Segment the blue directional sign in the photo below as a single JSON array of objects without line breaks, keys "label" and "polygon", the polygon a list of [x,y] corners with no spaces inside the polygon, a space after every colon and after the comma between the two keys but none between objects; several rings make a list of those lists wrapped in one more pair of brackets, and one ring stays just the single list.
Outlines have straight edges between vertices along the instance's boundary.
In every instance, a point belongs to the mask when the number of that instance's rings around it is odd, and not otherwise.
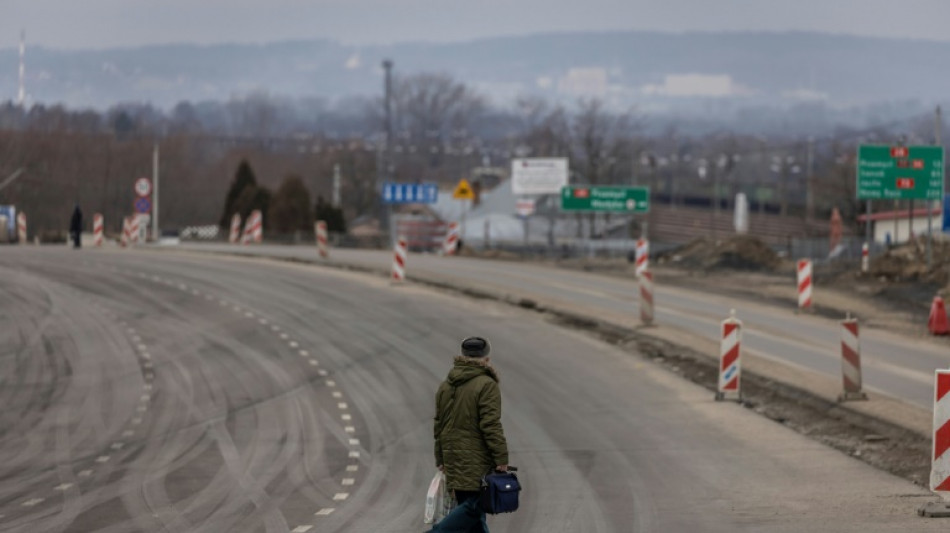
[{"label": "blue directional sign", "polygon": [[151,209],[151,200],[147,197],[138,197],[134,202],[136,213],[145,214],[149,213]]},{"label": "blue directional sign", "polygon": [[427,204],[436,203],[438,194],[438,188],[436,184],[396,183],[386,183],[383,187],[383,202],[387,204],[420,203]]}]

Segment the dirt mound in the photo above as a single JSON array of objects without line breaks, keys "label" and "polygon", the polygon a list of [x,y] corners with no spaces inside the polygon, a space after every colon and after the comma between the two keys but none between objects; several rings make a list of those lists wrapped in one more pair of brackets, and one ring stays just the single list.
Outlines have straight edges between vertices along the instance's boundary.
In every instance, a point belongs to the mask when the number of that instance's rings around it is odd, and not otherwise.
[{"label": "dirt mound", "polygon": [[950,243],[934,239],[931,266],[928,270],[926,241],[922,239],[917,239],[910,242],[897,246],[874,258],[870,265],[870,274],[875,277],[884,279],[888,281],[920,281],[942,285],[946,285],[950,280]]},{"label": "dirt mound", "polygon": [[750,236],[733,236],[726,239],[714,241],[705,237],[698,238],[683,246],[657,257],[657,263],[703,270],[728,269],[754,271],[774,271],[781,265],[781,260],[774,250],[758,238]]}]

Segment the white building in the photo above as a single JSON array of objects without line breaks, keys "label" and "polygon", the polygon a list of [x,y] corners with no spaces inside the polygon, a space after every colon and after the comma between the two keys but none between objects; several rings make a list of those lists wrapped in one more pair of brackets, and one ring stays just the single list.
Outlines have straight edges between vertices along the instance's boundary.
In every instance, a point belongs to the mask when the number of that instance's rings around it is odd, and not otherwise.
[{"label": "white building", "polygon": [[[909,209],[871,213],[872,234],[874,241],[883,244],[889,242],[893,243],[906,242],[912,236],[926,236],[928,231],[928,208],[914,208],[912,216]],[[930,208],[929,220],[934,236],[943,236],[942,229],[942,207]],[[867,215],[860,215],[857,220],[862,224],[866,223]]]}]

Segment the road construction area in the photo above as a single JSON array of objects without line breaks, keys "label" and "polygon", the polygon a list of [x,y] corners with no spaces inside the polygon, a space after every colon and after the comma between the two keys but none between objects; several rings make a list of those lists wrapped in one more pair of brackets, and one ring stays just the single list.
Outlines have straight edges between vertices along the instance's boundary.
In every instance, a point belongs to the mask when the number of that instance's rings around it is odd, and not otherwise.
[{"label": "road construction area", "polygon": [[[935,497],[907,474],[894,475],[861,459],[870,452],[926,442],[934,367],[947,365],[940,344],[878,329],[862,332],[868,401],[838,406],[840,359],[836,322],[819,315],[799,315],[773,304],[665,285],[657,275],[656,327],[638,327],[636,285],[631,279],[528,264],[409,254],[404,284],[389,282],[392,253],[333,249],[329,259],[319,260],[313,247],[207,245],[145,250],[71,250],[58,247],[17,247],[0,254],[0,286],[6,297],[0,307],[0,390],[5,408],[0,415],[0,531],[202,531],[295,532],[420,531],[424,494],[435,467],[432,455],[433,396],[464,336],[488,336],[501,381],[505,430],[524,488],[520,511],[488,519],[494,532],[745,531],[945,531],[946,521],[917,517],[917,508]],[[707,383],[719,323],[732,308],[745,323],[748,400],[717,403]],[[780,401],[795,395],[818,416],[868,426],[856,454],[814,438],[759,399],[773,392]]]}]

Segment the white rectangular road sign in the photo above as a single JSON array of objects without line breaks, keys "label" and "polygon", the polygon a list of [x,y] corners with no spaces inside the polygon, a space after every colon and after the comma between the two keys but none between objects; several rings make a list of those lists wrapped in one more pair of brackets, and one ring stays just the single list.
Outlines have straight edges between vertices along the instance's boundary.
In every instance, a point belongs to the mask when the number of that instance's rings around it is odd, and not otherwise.
[{"label": "white rectangular road sign", "polygon": [[512,194],[519,195],[560,194],[561,188],[568,184],[568,158],[522,158],[512,160],[512,170],[511,174]]}]

